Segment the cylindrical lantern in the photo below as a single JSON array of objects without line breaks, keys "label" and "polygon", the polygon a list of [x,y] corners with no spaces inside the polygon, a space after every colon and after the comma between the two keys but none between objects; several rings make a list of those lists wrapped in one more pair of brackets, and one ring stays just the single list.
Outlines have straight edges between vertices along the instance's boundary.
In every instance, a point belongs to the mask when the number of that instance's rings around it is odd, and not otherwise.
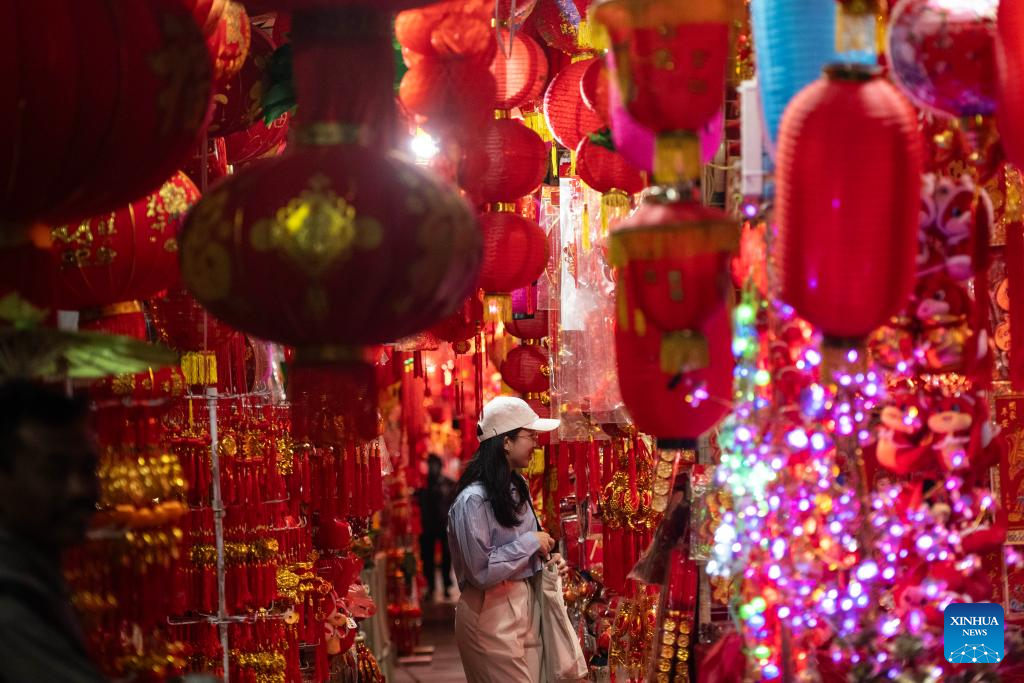
[{"label": "cylindrical lantern", "polygon": [[817,79],[825,65],[836,61],[835,39],[836,9],[835,3],[815,0],[752,0],[750,6],[757,65],[757,79],[766,133],[766,145],[770,155],[774,158],[778,131],[784,109],[793,97],[804,87]]},{"label": "cylindrical lantern", "polygon": [[65,0],[19,4],[5,20],[7,48],[0,60],[0,69],[10,90],[0,106],[0,128],[6,132],[0,144],[0,167],[4,178],[0,190],[0,223],[38,221],[51,223],[73,221],[116,209],[154,190],[186,162],[204,124],[211,96],[210,59],[200,28],[180,0],[97,4]]},{"label": "cylindrical lantern", "polygon": [[511,388],[521,393],[537,394],[546,391],[550,388],[550,360],[548,351],[539,345],[531,344],[523,344],[512,349],[503,363],[500,369],[503,381]]},{"label": "cylindrical lantern", "polygon": [[460,184],[474,200],[490,203],[499,202],[511,202],[535,191],[543,181],[547,172],[548,160],[548,148],[539,135],[516,119],[502,118],[489,122],[477,141],[466,150],[460,170]]},{"label": "cylindrical lantern", "polygon": [[390,20],[384,10],[347,6],[293,15],[292,39],[298,108],[293,123],[293,141],[284,155],[256,164],[216,186],[191,213],[182,236],[181,266],[184,280],[199,301],[221,320],[257,337],[299,347],[347,346],[391,342],[425,329],[451,314],[471,290],[478,274],[481,238],[467,205],[431,173],[380,147],[395,128]]},{"label": "cylindrical lantern", "polygon": [[804,318],[832,338],[861,339],[903,308],[914,283],[922,168],[922,148],[915,111],[908,101],[874,67],[829,67],[825,76],[798,93],[784,115],[779,137],[777,183],[782,298]]},{"label": "cylindrical lantern", "polygon": [[738,245],[738,228],[722,211],[691,201],[678,201],[671,193],[651,193],[633,215],[612,228],[609,246],[609,263],[616,267],[616,293],[618,330],[641,338],[654,337],[661,346],[661,369],[667,373],[706,367],[710,353],[715,353],[700,330],[705,320],[725,302],[728,284],[728,259]]},{"label": "cylindrical lantern", "polygon": [[544,96],[543,109],[548,126],[556,140],[565,147],[574,150],[585,136],[603,127],[604,123],[596,111],[589,108],[583,100],[581,82],[586,71],[595,60],[587,59],[571,64],[554,76]]}]

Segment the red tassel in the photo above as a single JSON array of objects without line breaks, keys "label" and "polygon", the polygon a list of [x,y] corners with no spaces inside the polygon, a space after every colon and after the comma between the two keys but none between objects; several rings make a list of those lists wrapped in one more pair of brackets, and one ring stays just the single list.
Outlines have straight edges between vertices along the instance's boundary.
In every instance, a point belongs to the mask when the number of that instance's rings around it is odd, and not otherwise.
[{"label": "red tassel", "polygon": [[[1007,292],[1009,300],[1009,321],[1020,321],[1017,326],[1024,326],[1024,224],[1015,222],[1007,226],[1005,258],[1007,273]],[[1014,334],[1011,330],[1009,358],[1009,378],[1014,391],[1024,390],[1024,334]]]}]

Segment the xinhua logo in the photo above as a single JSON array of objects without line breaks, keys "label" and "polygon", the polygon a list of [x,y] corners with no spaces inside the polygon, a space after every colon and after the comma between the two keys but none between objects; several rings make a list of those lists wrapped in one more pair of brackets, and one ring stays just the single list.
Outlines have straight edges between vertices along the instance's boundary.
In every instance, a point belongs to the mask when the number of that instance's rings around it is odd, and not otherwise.
[{"label": "xinhua logo", "polygon": [[946,660],[951,663],[1001,663],[1004,653],[1004,610],[1001,604],[990,603],[952,603],[944,609],[944,652]]}]

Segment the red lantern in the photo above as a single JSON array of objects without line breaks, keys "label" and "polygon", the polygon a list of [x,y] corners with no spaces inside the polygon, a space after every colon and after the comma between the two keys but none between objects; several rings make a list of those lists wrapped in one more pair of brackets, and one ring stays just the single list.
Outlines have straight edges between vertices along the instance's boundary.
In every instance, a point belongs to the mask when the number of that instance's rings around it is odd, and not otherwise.
[{"label": "red lantern", "polygon": [[395,19],[395,34],[399,44],[413,52],[428,58],[443,59],[466,59],[488,65],[496,51],[494,35],[490,25],[494,9],[484,2],[465,2],[461,0],[452,0],[423,8],[401,12]]},{"label": "red lantern", "polygon": [[289,113],[284,113],[268,125],[261,120],[246,130],[229,135],[225,139],[227,158],[231,164],[241,164],[255,159],[275,150],[286,140],[289,124]]},{"label": "red lantern", "polygon": [[530,284],[539,278],[545,268],[548,257],[547,237],[537,224],[512,212],[500,211],[484,213],[480,217],[480,226],[484,240],[483,257],[478,286],[487,293],[507,293]]},{"label": "red lantern", "polygon": [[[222,84],[238,74],[246,61],[251,45],[252,31],[249,17],[241,3],[232,0],[228,0],[225,5],[214,34],[211,52],[213,59],[215,83]],[[211,43],[211,39],[207,39],[208,47]]]},{"label": "red lantern", "polygon": [[1020,86],[1024,79],[1024,43],[1019,39],[1024,33],[1024,0],[1001,0],[999,4],[996,47],[996,60],[998,80],[997,120],[1002,144],[1010,161],[1019,167],[1024,167],[1024,93]]},{"label": "red lantern", "polygon": [[617,191],[629,195],[642,191],[645,185],[643,175],[617,152],[588,138],[584,138],[577,149],[577,173],[582,180],[593,189],[602,193],[610,193]]},{"label": "red lantern", "polygon": [[[207,149],[206,160],[207,173],[206,182],[207,186],[228,175],[228,164],[226,144],[224,138],[206,138]],[[204,141],[201,140],[196,146],[192,157],[185,165],[182,170],[193,182],[197,187],[201,188],[203,184],[202,171],[203,158],[202,147]]]},{"label": "red lantern", "polygon": [[537,4],[530,16],[530,20],[538,35],[551,47],[570,55],[574,55],[584,50],[579,44],[579,31],[581,22],[585,21],[590,0],[573,0],[569,2],[562,0],[538,0]]},{"label": "red lantern", "polygon": [[254,28],[248,54],[243,65],[236,75],[223,82],[214,98],[216,105],[208,130],[211,135],[225,136],[238,132],[242,132],[256,124],[262,115],[263,107],[262,102],[263,86],[271,56],[275,49],[271,38],[261,30]]},{"label": "red lantern", "polygon": [[481,330],[483,318],[483,306],[479,297],[475,294],[469,297],[457,311],[430,330],[439,339],[448,343],[457,344],[470,340]]},{"label": "red lantern", "polygon": [[177,233],[187,211],[199,199],[199,191],[184,173],[179,172],[154,193],[113,213],[91,218],[80,223],[33,230],[31,244],[3,250],[0,254],[0,276],[26,298],[42,307],[70,310],[96,308],[148,298],[178,281]]},{"label": "red lantern", "polygon": [[914,283],[923,154],[914,108],[877,70],[854,67],[836,67],[796,96],[784,114],[780,131],[777,174],[781,253],[782,299],[793,306],[799,315],[832,338],[862,338],[903,309]]},{"label": "red lantern", "polygon": [[693,447],[695,440],[715,426],[728,412],[732,404],[733,358],[731,347],[731,329],[729,307],[721,301],[700,328],[700,333],[707,338],[710,351],[708,366],[690,373],[664,372],[659,361],[661,354],[659,339],[654,335],[639,336],[632,330],[616,326],[616,358],[620,388],[623,400],[637,429],[657,437],[660,448],[678,448]]},{"label": "red lantern", "polygon": [[452,313],[473,286],[479,263],[480,238],[466,204],[429,172],[379,148],[371,126],[393,131],[394,111],[390,30],[387,14],[368,8],[344,8],[293,16],[292,40],[298,109],[294,124],[295,138],[285,155],[259,163],[217,185],[192,212],[182,235],[182,274],[197,299],[221,320],[258,337],[299,347],[372,344],[397,340],[431,326]]},{"label": "red lantern", "polygon": [[0,146],[0,163],[4,179],[0,197],[0,220],[63,222],[111,211],[155,190],[188,159],[205,120],[211,95],[209,56],[197,23],[179,0],[113,3],[99,11],[93,4],[62,0],[22,4],[5,24],[7,53],[0,63],[0,72],[12,89],[0,107],[0,126],[8,132]]},{"label": "red lantern", "polygon": [[516,319],[505,322],[505,329],[507,333],[515,337],[526,340],[539,340],[549,335],[549,314],[547,310],[538,310],[533,317]]},{"label": "red lantern", "polygon": [[652,193],[630,217],[613,228],[610,235],[609,262],[616,267],[616,290],[618,330],[631,333],[642,339],[652,337],[660,342],[663,372],[672,373],[682,370],[707,367],[709,355],[717,354],[700,331],[705,322],[725,301],[728,284],[728,264],[731,252],[738,246],[738,232],[734,223],[720,210],[703,206],[695,201],[676,201],[671,193]]},{"label": "red lantern", "polygon": [[503,381],[514,390],[523,393],[539,393],[550,389],[550,363],[548,351],[538,345],[526,344],[512,348],[500,369]]},{"label": "red lantern", "polygon": [[502,28],[500,35],[502,49],[498,50],[491,64],[491,70],[497,85],[497,94],[495,107],[499,109],[510,109],[531,104],[541,96],[548,78],[548,62],[543,49],[533,38],[522,33],[515,33],[509,46],[510,31]]},{"label": "red lantern", "polygon": [[196,351],[208,349],[216,349],[235,337],[238,333],[205,311],[183,287],[173,287],[160,297],[148,300],[148,306],[154,327],[160,340],[171,347],[183,351]]},{"label": "red lantern", "polygon": [[581,88],[581,81],[588,68],[596,60],[588,59],[571,64],[561,71],[552,79],[545,94],[543,107],[548,126],[556,140],[566,148],[575,149],[586,135],[597,130],[603,126],[603,122],[598,114],[584,103]]},{"label": "red lantern", "polygon": [[538,134],[517,120],[508,118],[492,120],[484,130],[479,143],[473,145],[467,150],[460,171],[460,185],[476,200],[489,203],[514,201],[535,191],[543,181],[547,172],[548,162],[547,147]]},{"label": "red lantern", "polygon": [[496,88],[494,80],[487,65],[468,60],[439,60],[425,59],[410,68],[403,77],[399,89],[399,98],[404,107],[424,122],[430,129],[462,136],[471,135],[485,125],[494,107]]},{"label": "red lantern", "polygon": [[611,123],[610,108],[610,73],[604,61],[599,59],[594,61],[584,73],[581,82],[581,95],[586,106],[596,112],[603,122]]}]

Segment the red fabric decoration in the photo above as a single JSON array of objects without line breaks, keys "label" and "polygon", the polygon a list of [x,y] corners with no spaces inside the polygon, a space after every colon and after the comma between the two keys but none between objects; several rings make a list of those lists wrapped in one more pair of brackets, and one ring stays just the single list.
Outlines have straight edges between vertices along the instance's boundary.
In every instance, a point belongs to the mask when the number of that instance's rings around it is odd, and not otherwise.
[{"label": "red fabric decoration", "polygon": [[[880,73],[842,72],[836,69],[803,90],[789,105],[781,123],[777,159],[778,215],[780,225],[782,298],[807,320],[832,338],[862,338],[902,309],[913,287],[918,240],[918,221],[923,153],[914,108]],[[879,166],[880,158],[890,162]]]},{"label": "red fabric decoration", "polygon": [[485,125],[494,107],[496,88],[494,79],[487,66],[472,61],[450,60],[442,61],[425,59],[410,68],[403,77],[399,89],[399,97],[402,104],[408,111],[416,115],[429,129],[463,136],[471,135]]},{"label": "red fabric decoration", "polygon": [[289,114],[285,113],[273,121],[268,127],[261,119],[246,130],[229,135],[225,139],[227,157],[230,164],[241,164],[258,158],[274,151],[286,140],[289,127]]},{"label": "red fabric decoration", "polygon": [[[715,426],[731,407],[733,363],[729,309],[724,303],[718,306],[700,330],[707,338],[710,351],[709,367],[680,375],[663,373],[659,364],[660,338],[656,335],[638,336],[616,325],[616,357],[620,387],[624,402],[638,430],[658,437],[660,447],[671,447],[667,441],[693,441]],[[701,388],[709,395],[695,406],[687,400],[687,396],[694,396]]]},{"label": "red fabric decoration", "polygon": [[539,340],[549,335],[549,314],[547,310],[538,310],[532,318],[525,318],[504,322],[506,332],[511,335],[518,338],[528,340]]},{"label": "red fabric decoration", "polygon": [[184,288],[176,287],[168,290],[163,296],[149,300],[148,305],[154,327],[160,340],[173,348],[183,351],[194,351],[217,348],[236,336],[237,332],[206,312]]},{"label": "red fabric decoration", "polygon": [[150,297],[178,281],[177,250],[176,236],[187,211],[199,198],[199,191],[184,173],[179,172],[154,193],[111,214],[105,214],[76,224],[34,228],[29,244],[0,251],[0,278],[35,304],[49,308],[75,310],[98,307]]},{"label": "red fabric decoration", "polygon": [[[532,104],[541,96],[548,78],[548,62],[543,49],[534,39],[518,31],[512,39],[510,54],[506,55],[503,49],[498,50],[491,64],[491,72],[495,79],[497,86],[496,109],[509,109]],[[508,46],[510,31],[502,28],[500,38],[503,48]]]},{"label": "red fabric decoration", "polygon": [[478,286],[486,292],[506,293],[529,284],[538,279],[543,271],[548,259],[548,239],[537,224],[516,214],[505,212],[489,212],[480,215],[480,225],[484,242],[483,257]]},{"label": "red fabric decoration", "polygon": [[639,192],[645,187],[644,179],[640,172],[634,167],[620,154],[592,141],[588,138],[583,138],[577,149],[577,174],[591,188],[602,193],[618,190],[631,194]]},{"label": "red fabric decoration", "polygon": [[216,186],[190,215],[182,236],[182,277],[197,299],[218,318],[254,336],[295,346],[356,345],[393,341],[429,327],[452,313],[473,287],[479,266],[480,236],[467,205],[429,172],[381,149],[380,142],[393,136],[395,116],[389,16],[379,10],[362,7],[293,15],[292,41],[298,109],[293,123],[294,139],[285,155],[256,164]]},{"label": "red fabric decoration", "polygon": [[208,130],[211,135],[224,136],[243,131],[253,126],[262,117],[262,102],[263,84],[271,55],[275,48],[270,36],[258,29],[253,29],[250,48],[243,65],[236,75],[227,79],[219,86],[217,94],[214,98],[215,103],[214,112]]},{"label": "red fabric decoration", "polygon": [[477,201],[489,203],[500,202],[511,202],[535,191],[544,180],[549,162],[548,148],[538,134],[516,119],[495,119],[489,123],[482,133],[480,142],[469,147],[464,157],[460,170],[460,185]]},{"label": "red fabric decoration", "polygon": [[0,59],[0,73],[10,89],[0,106],[0,125],[7,133],[0,144],[0,163],[4,178],[0,195],[1,221],[67,222],[110,211],[155,190],[188,159],[208,111],[211,92],[209,56],[197,24],[179,0],[112,3],[99,12],[94,5],[70,0],[46,0],[21,6],[0,31],[6,49]]},{"label": "red fabric decoration", "polygon": [[595,60],[587,59],[570,65],[558,73],[552,80],[544,96],[543,109],[548,126],[556,140],[566,148],[575,149],[586,135],[604,126],[601,117],[584,103],[581,90],[581,81],[585,72]]},{"label": "red fabric decoration", "polygon": [[1002,144],[1008,159],[1018,167],[1024,167],[1024,90],[1019,86],[1024,80],[1024,43],[1020,40],[1024,32],[1024,0],[1001,0],[998,9],[998,31],[995,48],[997,72],[997,122]]},{"label": "red fabric decoration", "polygon": [[539,345],[525,344],[514,348],[510,351],[505,361],[501,364],[500,371],[506,384],[516,391],[523,393],[540,393],[550,389],[550,364],[549,353]]}]

